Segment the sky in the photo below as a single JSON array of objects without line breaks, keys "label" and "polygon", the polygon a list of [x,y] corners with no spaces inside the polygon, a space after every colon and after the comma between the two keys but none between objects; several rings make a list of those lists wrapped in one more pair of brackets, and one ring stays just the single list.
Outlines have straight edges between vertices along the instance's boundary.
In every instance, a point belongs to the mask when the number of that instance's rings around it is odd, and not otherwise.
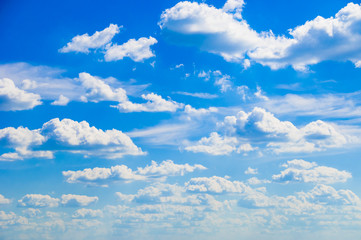
[{"label": "sky", "polygon": [[0,6],[0,239],[131,239],[173,239],[177,240],[222,239],[270,240],[309,239],[361,239],[361,136],[361,4],[342,0],[312,1],[260,0],[256,1],[236,0],[177,1],[173,0],[89,1],[2,0]]}]

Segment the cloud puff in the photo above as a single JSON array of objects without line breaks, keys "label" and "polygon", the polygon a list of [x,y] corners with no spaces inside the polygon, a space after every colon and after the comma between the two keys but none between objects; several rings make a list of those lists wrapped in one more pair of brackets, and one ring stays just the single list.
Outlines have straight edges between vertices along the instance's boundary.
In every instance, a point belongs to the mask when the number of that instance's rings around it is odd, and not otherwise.
[{"label": "cloud puff", "polygon": [[37,106],[42,104],[40,95],[32,93],[30,93],[18,88],[11,79],[7,78],[2,78],[4,79],[0,79],[0,111],[14,111],[32,109]]},{"label": "cloud puff", "polygon": [[109,43],[110,43],[114,36],[119,33],[119,29],[123,26],[120,26],[120,27],[115,24],[110,24],[109,27],[108,27],[101,31],[100,32],[96,31],[93,35],[89,36],[88,33],[81,35],[74,36],[71,42],[67,43],[67,45],[60,49],[58,51],[62,53],[75,52],[89,53],[90,48],[91,49],[96,49],[104,47]]},{"label": "cloud puff", "polygon": [[76,210],[72,216],[74,218],[83,218],[87,219],[92,218],[103,217],[103,213],[102,210],[97,209],[97,210],[82,208],[77,210]]},{"label": "cloud puff", "polygon": [[350,3],[339,11],[334,17],[324,18],[319,16],[305,24],[289,30],[290,37],[280,36],[275,36],[272,31],[259,33],[252,29],[242,17],[241,12],[243,5],[243,1],[227,1],[221,9],[202,3],[184,1],[178,3],[173,7],[164,11],[159,22],[159,26],[170,40],[177,43],[197,46],[202,50],[222,56],[226,61],[247,61],[242,65],[249,66],[249,59],[275,69],[281,68],[291,65],[294,69],[304,71],[308,65],[316,64],[324,60],[352,61],[356,67],[360,66],[361,49],[358,43],[361,39],[358,29],[361,23],[361,5]]},{"label": "cloud puff", "polygon": [[12,200],[5,198],[1,193],[0,196],[0,204],[9,204],[11,201]]},{"label": "cloud puff", "polygon": [[61,203],[63,206],[72,207],[82,207],[87,206],[92,203],[94,203],[98,201],[98,197],[91,197],[84,195],[77,195],[69,194],[65,194],[61,196]]},{"label": "cloud puff", "polygon": [[214,193],[220,194],[223,193],[243,193],[249,189],[250,188],[243,183],[238,181],[231,181],[227,179],[221,177],[215,176],[209,178],[205,177],[193,178],[189,181],[185,183],[186,190],[191,192]]},{"label": "cloud puff", "polygon": [[156,179],[163,180],[169,176],[183,176],[185,173],[192,172],[195,170],[202,170],[207,169],[203,166],[197,164],[192,166],[188,164],[176,164],[170,160],[166,160],[159,164],[154,161],[149,165],[143,168],[138,167],[134,172],[133,170],[124,165],[119,165],[113,166],[109,168],[99,168],[87,169],[76,171],[63,171],[63,175],[68,183],[82,183],[94,185],[102,185],[106,186],[108,182],[119,181],[123,181],[128,182],[140,180],[145,180]]},{"label": "cloud puff", "polygon": [[171,100],[166,100],[164,99],[160,96],[156,94],[152,93],[148,94],[142,94],[141,97],[146,100],[149,100],[145,103],[134,103],[130,101],[126,101],[118,104],[119,105],[111,106],[116,108],[121,112],[173,112],[177,111],[177,109],[183,108],[184,105]]},{"label": "cloud puff", "polygon": [[256,169],[254,169],[250,167],[248,167],[248,169],[243,173],[247,174],[251,174],[254,175],[258,174],[258,170]]},{"label": "cloud puff", "polygon": [[60,199],[53,198],[48,195],[34,194],[26,194],[24,197],[19,200],[18,201],[18,205],[22,207],[33,207],[37,208],[48,207],[57,207],[59,204]]},{"label": "cloud puff", "polygon": [[272,114],[261,108],[256,107],[252,111],[248,113],[241,111],[235,116],[227,116],[222,123],[218,123],[219,127],[226,135],[235,136],[246,138],[253,143],[262,144],[267,144],[266,146],[277,153],[288,152],[307,152],[320,151],[328,148],[339,147],[347,143],[348,142],[348,138],[339,132],[331,125],[320,120],[312,122],[301,128],[298,128],[288,121],[281,121]]},{"label": "cloud puff", "polygon": [[332,183],[341,182],[345,182],[352,177],[351,173],[344,171],[340,171],[334,168],[323,166],[319,166],[313,162],[309,162],[302,160],[295,159],[287,162],[288,163],[281,165],[286,168],[280,174],[271,176],[273,180],[279,182],[304,182],[325,183],[329,184]]},{"label": "cloud puff", "polygon": [[116,45],[118,44],[113,45],[107,49],[104,57],[106,62],[107,61],[114,61],[121,60],[125,57],[129,57],[130,58],[134,61],[136,62],[140,62],[144,61],[144,60],[155,56],[153,52],[151,51],[150,47],[158,42],[155,38],[151,37],[147,38],[143,37],[137,40],[133,39],[131,39],[121,45]]},{"label": "cloud puff", "polygon": [[[53,151],[65,151],[82,154],[89,156],[99,156],[111,159],[123,157],[125,155],[145,155],[139,147],[137,147],[127,135],[118,130],[113,129],[104,131],[91,126],[85,121],[79,122],[68,119],[60,120],[56,118],[43,124],[41,129],[30,130],[24,127],[12,128],[12,127],[0,129],[0,139],[5,139],[8,147],[16,149],[13,153],[5,153],[0,156],[0,160],[7,161],[21,160],[27,158],[53,158]],[[32,147],[43,148],[44,151],[33,151]],[[44,143],[49,143],[51,145],[51,151],[47,149],[48,145]]]},{"label": "cloud puff", "polygon": [[64,106],[66,106],[69,102],[71,100],[63,95],[60,95],[58,99],[52,102],[51,105]]}]

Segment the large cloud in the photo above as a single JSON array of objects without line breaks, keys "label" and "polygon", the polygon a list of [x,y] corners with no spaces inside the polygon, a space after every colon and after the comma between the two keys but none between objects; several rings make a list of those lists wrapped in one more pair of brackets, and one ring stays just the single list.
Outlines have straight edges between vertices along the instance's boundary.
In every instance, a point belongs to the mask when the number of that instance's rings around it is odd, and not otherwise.
[{"label": "large cloud", "polygon": [[0,79],[0,111],[12,111],[32,109],[36,106],[42,104],[40,95],[32,93],[30,93],[18,88],[11,79],[7,78],[2,78],[4,79]]},{"label": "large cloud", "polygon": [[24,197],[19,200],[18,201],[18,205],[22,207],[33,207],[37,208],[42,207],[57,207],[59,204],[60,199],[53,198],[48,195],[36,194],[26,194]]},{"label": "large cloud", "polygon": [[73,38],[71,42],[67,43],[67,45],[60,49],[59,48],[59,52],[65,53],[72,52],[76,52],[89,53],[90,48],[91,49],[97,49],[103,47],[107,44],[110,43],[114,36],[119,33],[119,29],[122,28],[114,24],[110,24],[109,27],[108,27],[101,31],[100,32],[96,31],[93,35],[89,36],[87,33],[82,35],[78,35],[74,37]]},{"label": "large cloud", "polygon": [[[12,128],[12,127],[0,129],[0,139],[4,139],[9,147],[15,149],[15,152],[5,153],[0,156],[0,160],[4,161],[21,160],[27,158],[53,158],[53,151],[65,151],[77,153],[89,156],[99,156],[111,159],[116,158],[120,158],[126,155],[145,155],[139,147],[137,147],[127,135],[118,130],[113,129],[104,131],[91,126],[85,121],[79,122],[68,119],[60,120],[56,118],[43,124],[41,129],[30,130],[24,127]],[[35,147],[40,148],[43,151],[35,151],[31,149]]]},{"label": "large cloud", "polygon": [[352,177],[351,173],[345,171],[341,171],[332,167],[320,166],[313,162],[309,162],[302,160],[295,159],[290,161],[283,165],[286,169],[279,174],[272,176],[273,180],[279,182],[304,182],[323,183],[327,183],[327,184],[339,182],[345,182]]},{"label": "large cloud", "polygon": [[361,22],[361,5],[350,3],[339,11],[334,17],[326,18],[319,17],[293,29],[289,30],[290,37],[280,36],[275,36],[272,31],[259,33],[252,29],[242,17],[241,10],[244,2],[227,1],[221,10],[204,3],[189,2],[185,1],[177,3],[174,7],[167,9],[162,13],[159,25],[169,39],[178,43],[198,46],[202,50],[220,55],[227,61],[241,61],[247,57],[254,61],[275,69],[283,68],[290,65],[297,70],[306,70],[308,65],[315,64],[325,60],[352,61],[357,67],[361,66],[361,48],[359,44],[361,37],[359,30]]},{"label": "large cloud", "polygon": [[68,183],[83,183],[93,185],[102,185],[106,186],[108,182],[119,181],[123,181],[128,182],[140,180],[145,180],[156,179],[163,180],[169,176],[183,176],[185,173],[192,172],[197,169],[202,170],[206,169],[204,166],[196,164],[192,166],[188,164],[176,164],[170,160],[166,160],[159,164],[154,161],[149,165],[143,168],[138,167],[135,171],[131,169],[124,165],[119,165],[113,166],[109,168],[99,168],[87,169],[76,171],[63,171],[63,175],[65,176]]}]

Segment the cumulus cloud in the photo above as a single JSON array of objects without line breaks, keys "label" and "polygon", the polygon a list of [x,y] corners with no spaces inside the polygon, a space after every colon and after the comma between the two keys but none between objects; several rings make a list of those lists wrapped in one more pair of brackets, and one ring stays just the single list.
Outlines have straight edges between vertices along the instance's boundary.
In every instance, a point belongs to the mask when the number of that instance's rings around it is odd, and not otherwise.
[{"label": "cumulus cloud", "polygon": [[[54,151],[65,151],[77,153],[89,156],[99,156],[111,159],[123,157],[125,155],[145,155],[139,147],[137,147],[127,135],[118,130],[113,129],[104,131],[91,126],[85,121],[79,122],[68,119],[60,120],[56,118],[44,123],[41,129],[30,130],[23,127],[13,128],[11,127],[0,129],[0,139],[5,139],[7,147],[13,148],[16,152],[5,153],[0,156],[0,160],[7,161],[22,160],[28,158],[53,158]],[[54,144],[50,151],[45,143],[50,142]],[[33,151],[33,147],[42,148],[42,150]]]},{"label": "cumulus cloud", "polygon": [[51,105],[64,106],[66,106],[69,102],[71,100],[63,95],[60,95],[58,99],[52,102]]},{"label": "cumulus cloud", "polygon": [[82,207],[87,206],[92,203],[94,203],[98,201],[98,197],[91,197],[84,195],[65,194],[61,196],[61,203],[63,206],[72,207]]},{"label": "cumulus cloud", "polygon": [[256,169],[254,169],[250,167],[248,167],[248,169],[243,173],[247,174],[251,174],[254,175],[258,174],[258,170]]},{"label": "cumulus cloud", "polygon": [[249,189],[250,188],[243,183],[238,181],[231,181],[225,178],[214,176],[209,178],[205,177],[193,178],[189,181],[185,183],[186,190],[191,192],[214,193],[218,194],[225,193],[243,193]]},{"label": "cumulus cloud", "polygon": [[77,210],[76,210],[72,216],[74,218],[83,218],[87,219],[92,218],[103,217],[103,211],[98,209],[97,210],[82,208]]},{"label": "cumulus cloud", "polygon": [[307,70],[307,66],[328,60],[351,61],[358,67],[361,59],[361,49],[358,43],[361,37],[358,31],[361,21],[361,8],[359,4],[350,3],[339,11],[334,17],[326,18],[319,16],[305,24],[289,30],[289,37],[283,36],[275,36],[272,31],[256,33],[241,15],[243,1],[227,1],[221,9],[202,3],[183,1],[168,9],[162,13],[159,25],[170,41],[182,44],[198,46],[201,50],[222,56],[227,61],[243,62],[245,68],[249,67],[249,58],[253,61],[272,68],[277,69],[292,65],[294,69],[302,71]]},{"label": "cumulus cloud", "polygon": [[272,179],[277,182],[302,182],[325,183],[330,184],[340,182],[345,182],[352,177],[351,173],[345,171],[341,171],[337,169],[330,167],[323,166],[319,166],[314,162],[308,162],[300,159],[296,159],[286,162],[288,163],[281,165],[286,168],[279,174],[272,176]]},{"label": "cumulus cloud", "polygon": [[107,61],[114,61],[121,60],[125,57],[129,57],[130,58],[134,61],[136,62],[140,62],[144,61],[144,60],[155,56],[150,47],[151,46],[157,43],[157,41],[155,38],[151,37],[147,38],[143,37],[137,40],[133,39],[127,40],[129,41],[121,45],[119,45],[115,44],[110,47],[107,49],[104,57],[106,62]]},{"label": "cumulus cloud", "polygon": [[91,48],[92,49],[96,49],[101,48],[110,43],[114,36],[119,33],[119,29],[123,26],[119,26],[115,24],[110,24],[109,27],[108,27],[101,31],[96,31],[93,35],[89,36],[88,33],[81,35],[74,36],[71,42],[67,43],[67,45],[60,49],[58,51],[62,53],[75,52],[89,53]]},{"label": "cumulus cloud", "polygon": [[241,111],[235,116],[227,116],[222,123],[217,124],[219,127],[226,135],[235,136],[246,138],[253,143],[262,144],[266,144],[267,147],[277,153],[288,152],[307,152],[320,151],[328,148],[339,147],[347,143],[349,138],[338,132],[334,126],[321,120],[311,122],[303,127],[298,128],[288,121],[281,121],[272,114],[261,108],[256,107],[252,111],[248,113]]},{"label": "cumulus cloud", "polygon": [[60,199],[52,198],[52,197],[48,195],[36,194],[27,194],[19,200],[18,201],[18,205],[22,207],[42,208],[43,207],[57,207],[59,204]]},{"label": "cumulus cloud", "polygon": [[5,198],[1,193],[0,196],[0,204],[9,204],[11,201],[12,200]]},{"label": "cumulus cloud", "polygon": [[182,103],[178,103],[172,100],[167,100],[156,94],[152,93],[148,94],[142,94],[141,96],[144,100],[148,100],[147,101],[146,103],[134,103],[130,101],[128,101],[122,102],[117,105],[113,106],[122,112],[173,112],[177,111],[177,109],[183,108],[184,105]]},{"label": "cumulus cloud", "polygon": [[196,164],[192,166],[188,164],[176,164],[170,160],[166,160],[159,164],[154,161],[149,165],[143,168],[139,167],[135,171],[124,165],[119,165],[113,166],[109,168],[94,168],[92,169],[88,168],[83,170],[75,171],[63,171],[63,175],[68,183],[83,183],[93,185],[98,185],[107,186],[107,183],[117,181],[121,181],[130,182],[140,180],[146,181],[147,180],[154,179],[165,180],[169,176],[182,176],[186,173],[192,172],[196,170],[202,170],[206,169],[203,165]]},{"label": "cumulus cloud", "polygon": [[12,80],[8,78],[2,78],[0,81],[0,111],[14,111],[32,109],[37,106],[42,104],[40,95],[28,92],[18,88]]}]

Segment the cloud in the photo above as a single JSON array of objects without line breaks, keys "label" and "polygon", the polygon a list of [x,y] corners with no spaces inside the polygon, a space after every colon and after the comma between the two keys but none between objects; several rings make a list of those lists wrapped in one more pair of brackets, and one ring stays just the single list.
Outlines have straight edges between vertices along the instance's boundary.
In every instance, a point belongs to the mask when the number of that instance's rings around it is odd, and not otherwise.
[{"label": "cloud", "polygon": [[34,194],[26,194],[24,197],[19,200],[18,201],[18,205],[22,207],[33,207],[37,208],[48,207],[57,207],[59,204],[59,199],[53,198],[48,195]]},{"label": "cloud", "polygon": [[195,97],[199,98],[208,99],[213,99],[218,98],[218,95],[214,94],[206,93],[193,93],[185,92],[177,91],[179,92],[174,92],[174,94],[178,94],[182,95]]},{"label": "cloud", "polygon": [[111,107],[117,108],[119,111],[124,112],[173,112],[177,111],[177,109],[183,108],[184,105],[171,100],[166,100],[164,99],[160,96],[156,94],[152,93],[148,94],[143,94],[140,96],[148,102],[144,103],[135,103],[128,101],[122,102],[117,105]]},{"label": "cloud", "polygon": [[[22,160],[28,158],[53,158],[54,151],[66,151],[74,153],[82,154],[86,156],[93,156],[104,157],[109,159],[120,158],[126,155],[144,155],[145,153],[138,147],[137,147],[127,135],[118,130],[108,130],[104,131],[91,126],[85,121],[79,122],[68,119],[59,120],[57,117],[43,124],[41,129],[30,130],[23,127],[13,128],[11,127],[0,129],[0,138],[6,141],[6,146],[15,149],[15,152],[5,153],[0,156],[0,161],[7,161]],[[42,150],[31,150],[35,147]],[[48,149],[48,145],[52,145],[51,148]]]},{"label": "cloud", "polygon": [[324,166],[319,166],[313,162],[309,162],[302,160],[294,159],[281,166],[287,168],[280,173],[280,174],[272,176],[272,179],[277,182],[286,182],[284,183],[293,182],[299,182],[326,183],[328,184],[340,182],[345,182],[352,177],[351,173],[333,168]]},{"label": "cloud", "polygon": [[6,198],[1,194],[0,195],[0,204],[7,204],[11,203],[11,200]]},{"label": "cloud", "polygon": [[77,195],[69,194],[65,194],[61,196],[61,203],[63,206],[72,207],[82,207],[87,206],[92,203],[94,203],[98,201],[98,197],[91,197],[84,195]]},{"label": "cloud", "polygon": [[334,17],[326,18],[319,16],[295,28],[289,30],[289,37],[283,36],[275,36],[272,31],[259,33],[252,29],[241,15],[241,11],[244,4],[243,1],[227,1],[221,9],[202,3],[183,1],[164,11],[158,24],[170,41],[180,44],[197,46],[202,50],[222,56],[227,61],[241,62],[246,60],[245,68],[249,67],[249,60],[277,69],[292,66],[295,70],[306,71],[308,65],[316,64],[320,62],[329,60],[344,61],[352,61],[357,68],[360,64],[361,49],[358,43],[361,39],[358,29],[361,23],[361,8],[359,4],[350,3],[339,11]]},{"label": "cloud", "polygon": [[123,88],[118,88],[114,89],[109,86],[111,85],[109,85],[102,80],[89,74],[89,73],[84,72],[79,74],[79,76],[78,80],[84,88],[86,90],[86,94],[82,96],[81,95],[81,100],[86,102],[89,101],[97,103],[97,102],[102,101],[110,101],[123,102],[128,100],[128,98],[126,92]]},{"label": "cloud", "polygon": [[185,150],[198,153],[199,152],[207,153],[213,155],[227,155],[237,150],[238,141],[237,138],[233,137],[223,137],[218,134],[219,133],[213,132],[212,131],[209,138],[205,137],[204,137],[197,142],[195,143],[188,143],[186,147],[185,146]]},{"label": "cloud", "polygon": [[92,49],[96,49],[105,47],[105,45],[109,44],[115,35],[119,33],[119,29],[123,26],[119,26],[115,24],[110,24],[109,27],[108,27],[101,31],[100,32],[96,31],[93,35],[89,36],[88,33],[82,35],[78,35],[74,37],[73,37],[71,42],[67,43],[67,45],[60,49],[58,51],[62,53],[75,52],[89,53],[91,48]]},{"label": "cloud", "polygon": [[33,109],[34,107],[42,104],[40,95],[32,93],[27,92],[18,88],[11,79],[7,78],[2,78],[4,79],[0,79],[0,111],[15,111]]},{"label": "cloud", "polygon": [[206,169],[203,165],[196,164],[192,166],[188,164],[176,164],[170,160],[166,160],[159,164],[154,161],[149,165],[143,168],[138,167],[134,172],[133,170],[124,165],[119,165],[113,166],[109,168],[88,168],[83,170],[75,171],[62,171],[63,175],[68,183],[81,183],[93,185],[98,185],[107,186],[108,182],[120,181],[131,182],[140,180],[145,181],[153,179],[164,180],[169,176],[183,176],[185,173],[192,172],[195,170],[202,170]]},{"label": "cloud", "polygon": [[256,169],[254,169],[250,167],[248,167],[248,169],[243,173],[247,174],[251,174],[254,175],[258,174],[258,170]]},{"label": "cloud", "polygon": [[193,178],[189,181],[185,183],[186,190],[191,192],[210,193],[214,193],[218,194],[225,193],[243,193],[249,189],[250,188],[243,183],[238,181],[233,181],[233,182],[227,179],[221,177],[215,176],[209,178],[205,177]]},{"label": "cloud", "polygon": [[33,218],[40,215],[41,213],[42,212],[38,209],[30,208],[28,208],[22,211],[22,212],[26,217]]},{"label": "cloud", "polygon": [[230,81],[232,77],[226,74],[222,74],[222,72],[218,70],[213,71],[209,70],[208,72],[202,71],[198,73],[198,77],[201,78],[202,78],[206,81],[209,81],[211,78],[214,82],[214,85],[218,87],[222,93],[224,93],[232,89],[233,83]]},{"label": "cloud", "polygon": [[84,219],[94,218],[103,217],[103,213],[102,210],[97,209],[97,210],[82,208],[77,210],[76,210],[72,216],[74,218],[86,218]]},{"label": "cloud", "polygon": [[51,105],[64,106],[65,106],[69,103],[70,99],[62,95],[60,95],[58,99],[52,102]]},{"label": "cloud", "polygon": [[136,62],[140,62],[144,61],[144,60],[155,56],[153,52],[151,51],[150,47],[158,42],[155,38],[151,37],[147,38],[143,37],[137,40],[133,39],[128,40],[127,42],[121,45],[114,44],[107,49],[104,57],[106,62],[112,61],[116,61],[121,60],[125,57],[129,57],[130,58],[134,61]]},{"label": "cloud", "polygon": [[226,135],[245,138],[249,140],[251,143],[266,144],[266,147],[277,153],[290,152],[311,152],[324,150],[328,148],[341,147],[349,141],[347,136],[345,136],[336,130],[335,126],[320,120],[311,122],[303,127],[298,128],[288,121],[282,121],[277,118],[271,113],[262,108],[255,107],[252,111],[248,113],[241,111],[235,116],[226,116],[223,122],[218,124],[220,130],[224,132]]}]

